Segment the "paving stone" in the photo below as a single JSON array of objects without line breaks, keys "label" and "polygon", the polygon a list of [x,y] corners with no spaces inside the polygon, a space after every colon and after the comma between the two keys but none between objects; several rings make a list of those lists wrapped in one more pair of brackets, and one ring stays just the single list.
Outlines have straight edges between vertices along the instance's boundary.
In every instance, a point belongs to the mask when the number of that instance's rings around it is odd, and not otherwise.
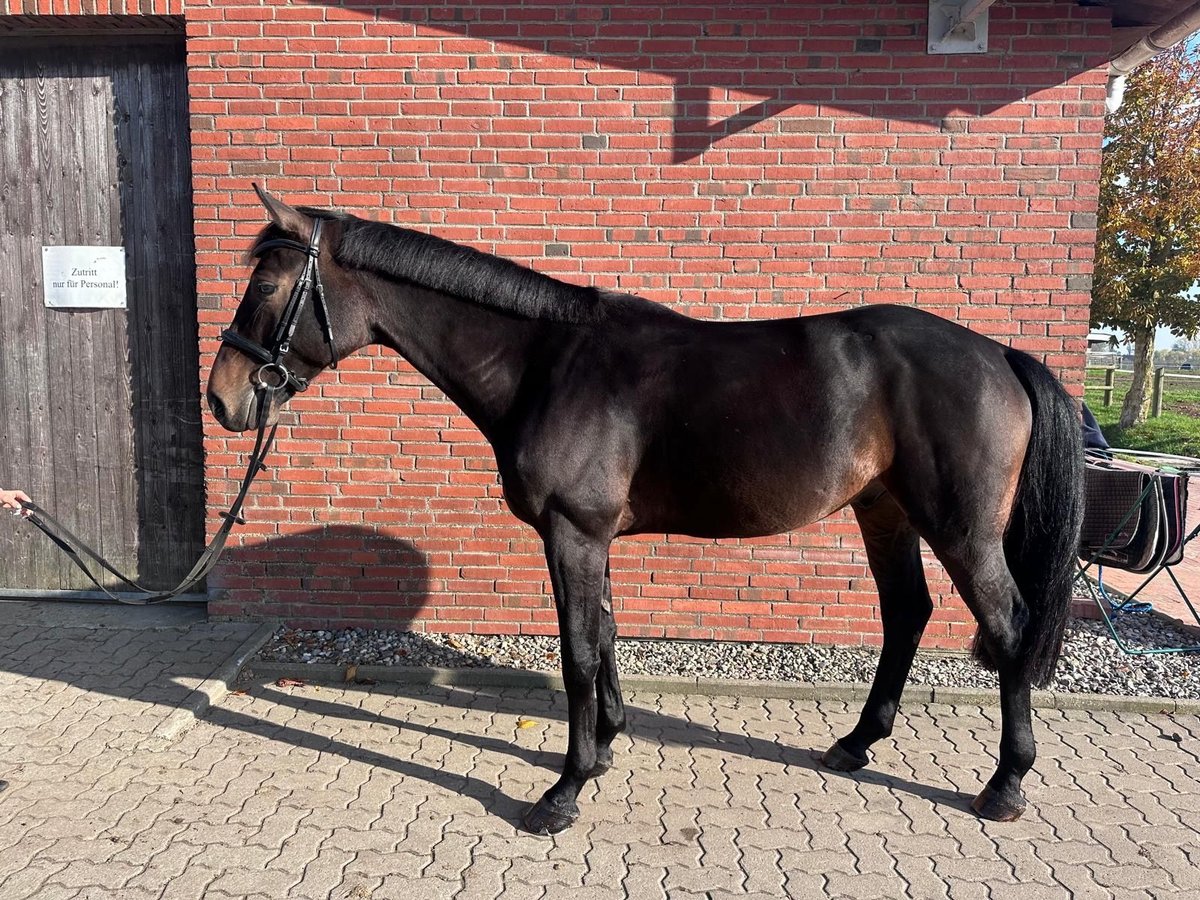
[{"label": "paving stone", "polygon": [[949,888],[935,870],[934,857],[921,854],[911,855],[902,855],[898,854],[896,858],[897,873],[902,882],[907,888],[907,896],[914,898],[931,898],[945,896]]},{"label": "paving stone", "polygon": [[205,900],[207,886],[220,876],[220,872],[198,864],[193,864],[188,866],[182,874],[166,882],[161,895],[162,900]]},{"label": "paving stone", "polygon": [[203,849],[191,845],[175,842],[166,847],[152,857],[148,863],[141,864],[141,871],[127,882],[125,887],[130,889],[134,888],[161,891],[162,885],[180,877],[189,867],[192,861],[201,853]]},{"label": "paving stone", "polygon": [[[568,892],[560,894],[553,893],[554,888],[547,888],[545,894],[546,900],[557,900],[557,897],[561,896],[570,900],[629,900],[628,896],[624,893],[619,884],[609,887],[594,885],[568,888]],[[468,894],[457,895],[455,900],[468,900]],[[507,898],[510,894],[506,891],[501,896]]]},{"label": "paving stone", "polygon": [[956,858],[939,857],[934,857],[936,874],[946,883],[954,885],[969,881],[992,883],[1009,880],[1010,871],[1005,862],[997,858],[960,857]]},{"label": "paving stone", "polygon": [[264,893],[272,897],[286,897],[291,889],[301,883],[301,876],[278,869],[265,869],[240,865],[234,868],[228,869],[208,886],[209,891],[218,892],[222,891],[234,897],[248,896],[254,893]]},{"label": "paving stone", "polygon": [[[38,900],[75,900],[89,893],[89,889],[73,886],[69,887],[55,882],[50,882],[38,889],[37,894]],[[108,889],[91,888],[93,897],[99,897],[99,891]]]},{"label": "paving stone", "polygon": [[828,897],[826,889],[826,876],[818,871],[788,869],[785,885],[784,896],[801,900],[813,900]]},{"label": "paving stone", "polygon": [[665,870],[649,865],[634,867],[622,882],[622,886],[626,897],[650,900],[669,900],[669,896],[663,887],[663,881],[666,875]]},{"label": "paving stone", "polygon": [[1014,883],[1000,882],[988,884],[988,888],[992,900],[1072,900],[1070,894],[1061,885],[1049,884],[1044,884],[1040,882],[1028,883]]},{"label": "paving stone", "polygon": [[302,878],[295,886],[295,895],[305,897],[326,897],[332,894],[333,890],[343,881],[346,868],[353,862],[354,854],[331,846],[323,846],[313,860],[305,867]]},{"label": "paving stone", "polygon": [[1140,889],[1156,895],[1164,893],[1173,888],[1171,876],[1161,868],[1151,865],[1140,866],[1122,865],[1113,867],[1101,866],[1090,867],[1095,875],[1097,882],[1119,895],[1125,892]]},{"label": "paving stone", "polygon": [[707,892],[721,892],[728,893],[741,892],[745,877],[744,871],[737,869],[730,869],[717,866],[706,865],[695,867],[672,866],[668,869],[663,885],[669,897],[674,897],[680,894],[696,894],[702,896]]},{"label": "paving stone", "polygon": [[[434,878],[428,878],[415,881],[391,875],[370,896],[370,900],[447,900],[456,896],[462,887],[461,883]],[[542,896],[543,890],[539,888],[534,892],[523,892],[521,896],[534,900]],[[302,894],[299,896],[323,896],[314,894]]]},{"label": "paving stone", "polygon": [[492,900],[503,895],[505,888],[505,878],[512,862],[484,856],[474,857],[471,865],[463,872],[462,890],[454,895],[456,900]]},{"label": "paving stone", "polygon": [[8,898],[17,898],[34,897],[40,888],[54,876],[66,868],[68,864],[46,860],[35,860],[19,871],[0,882],[0,896]]},{"label": "paving stone", "polygon": [[1196,864],[1196,857],[1200,855],[1194,845],[1195,836],[1193,836],[1190,849],[1188,845],[1164,846],[1152,844],[1144,844],[1140,851],[1147,863],[1167,873],[1176,888],[1183,893],[1200,896],[1200,868]]}]

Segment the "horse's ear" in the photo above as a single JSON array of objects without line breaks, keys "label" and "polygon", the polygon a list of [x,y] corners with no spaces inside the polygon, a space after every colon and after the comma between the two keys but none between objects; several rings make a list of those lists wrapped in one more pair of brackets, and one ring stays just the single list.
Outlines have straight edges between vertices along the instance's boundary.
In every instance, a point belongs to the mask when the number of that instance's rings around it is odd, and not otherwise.
[{"label": "horse's ear", "polygon": [[311,220],[299,211],[272,196],[262,189],[258,184],[253,183],[254,189],[275,224],[286,232],[307,239],[312,230]]}]

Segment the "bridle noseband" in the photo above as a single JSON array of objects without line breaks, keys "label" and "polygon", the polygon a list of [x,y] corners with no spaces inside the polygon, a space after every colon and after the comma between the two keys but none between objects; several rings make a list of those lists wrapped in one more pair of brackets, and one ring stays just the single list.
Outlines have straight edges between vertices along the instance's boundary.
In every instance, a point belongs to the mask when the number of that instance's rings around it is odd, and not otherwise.
[{"label": "bridle noseband", "polygon": [[222,331],[220,340],[262,364],[255,374],[255,389],[273,392],[289,387],[295,392],[302,392],[308,389],[309,380],[291,373],[283,363],[283,359],[290,349],[290,342],[298,323],[299,316],[310,294],[315,298],[314,307],[325,341],[330,351],[330,368],[337,369],[337,355],[319,269],[319,243],[324,221],[318,218],[314,220],[312,236],[308,245],[286,238],[278,238],[266,241],[256,247],[255,252],[260,256],[266,251],[279,248],[296,250],[306,255],[304,267],[292,290],[288,301],[272,335],[269,349],[229,329]]}]

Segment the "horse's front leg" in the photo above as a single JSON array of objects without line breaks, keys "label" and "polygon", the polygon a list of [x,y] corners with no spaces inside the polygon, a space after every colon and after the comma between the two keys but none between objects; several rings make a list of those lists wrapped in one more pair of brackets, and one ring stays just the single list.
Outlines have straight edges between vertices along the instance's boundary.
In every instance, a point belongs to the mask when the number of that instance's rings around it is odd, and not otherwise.
[{"label": "horse's front leg", "polygon": [[611,579],[608,565],[606,564],[601,610],[600,638],[599,643],[600,664],[596,681],[596,694],[598,707],[597,726],[597,762],[592,774],[597,777],[611,768],[613,757],[611,745],[615,737],[626,728],[626,715],[618,675],[615,648],[617,629],[612,608]]},{"label": "horse's front leg", "polygon": [[559,621],[563,677],[568,701],[569,739],[563,772],[560,778],[526,814],[524,824],[529,831],[538,834],[554,834],[570,826],[578,817],[577,795],[597,766],[597,706],[595,682],[600,663],[599,641],[608,541],[587,535],[563,515],[553,513],[543,535]]}]

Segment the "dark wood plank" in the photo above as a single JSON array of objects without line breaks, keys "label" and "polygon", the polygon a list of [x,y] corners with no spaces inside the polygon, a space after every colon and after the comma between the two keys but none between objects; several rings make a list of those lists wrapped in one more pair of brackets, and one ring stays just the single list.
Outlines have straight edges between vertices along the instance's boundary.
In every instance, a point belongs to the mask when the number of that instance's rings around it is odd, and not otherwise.
[{"label": "dark wood plank", "polygon": [[[71,503],[58,505],[70,509],[75,531],[104,551],[97,472],[96,421],[93,384],[98,374],[92,346],[92,311],[46,309],[47,332],[60,348],[51,358],[52,402],[72,424],[69,433],[62,429],[56,435],[56,468],[62,472],[73,471]],[[48,81],[48,115],[52,124],[56,119],[59,131],[51,183],[47,185],[46,199],[54,198],[58,206],[56,243],[70,245],[93,245],[96,241],[88,226],[88,208],[96,203],[107,207],[111,200],[103,184],[83,174],[87,149],[84,133],[92,92],[104,88],[99,77],[77,59],[68,60],[66,71],[56,71]],[[65,485],[59,484],[60,497]]]},{"label": "dark wood plank", "polygon": [[[129,464],[133,457],[133,415],[129,385],[127,343],[125,339],[127,312],[120,309],[101,309],[86,314],[92,329],[93,364],[92,399],[96,417],[93,445],[97,483],[97,522],[100,551],[125,573],[136,573],[138,564],[136,517],[137,486],[134,468]],[[113,107],[113,79],[108,73],[118,56],[111,47],[95,55],[103,64],[92,78],[92,94],[83,98],[86,108],[81,118],[81,147],[74,161],[76,183],[91,182],[89,191],[104,196],[105,202],[89,203],[84,212],[89,244],[115,246],[123,244],[117,188],[118,153],[110,111]]]},{"label": "dark wood plank", "polygon": [[[164,48],[148,49],[137,62],[117,72],[115,97],[118,120],[117,136],[124,165],[120,178],[131,282],[129,329],[136,422],[135,450],[141,481],[139,515],[144,570],[174,583],[188,571],[203,544],[204,490],[195,281],[191,211],[190,150],[177,136],[188,132],[186,71]],[[155,185],[153,192],[143,189],[146,182]]]},{"label": "dark wood plank", "polygon": [[[43,116],[46,79],[29,60],[16,60],[16,78],[10,82],[20,93],[15,153],[25,190],[20,191],[16,213],[9,223],[17,239],[16,266],[7,286],[8,311],[17,315],[19,322],[17,341],[22,349],[21,372],[10,405],[12,419],[25,425],[24,446],[14,446],[9,456],[18,470],[17,483],[40,503],[55,502],[55,476],[50,455],[53,439],[47,342],[44,316],[39,299],[42,287],[40,251],[46,213],[42,200],[43,189],[51,162],[45,150],[48,123]],[[22,529],[22,537],[29,549],[30,572],[10,575],[18,584],[59,585],[65,568],[55,549],[29,529]]]},{"label": "dark wood plank", "polygon": [[[35,87],[26,68],[14,62],[0,69],[0,141],[0,172],[3,194],[0,204],[0,333],[4,334],[5,352],[0,355],[0,421],[4,422],[3,439],[0,443],[0,486],[24,489],[36,499],[49,498],[52,484],[48,467],[39,465],[49,441],[43,414],[46,394],[45,351],[40,310],[30,311],[24,296],[30,273],[40,272],[40,261],[33,257],[34,233],[40,226],[40,210],[36,210],[30,185],[36,181],[39,165],[28,149],[36,146]],[[22,579],[49,580],[48,567],[55,562],[30,528],[8,527],[0,528],[0,585],[18,586]],[[31,290],[39,288],[34,274]]]}]

